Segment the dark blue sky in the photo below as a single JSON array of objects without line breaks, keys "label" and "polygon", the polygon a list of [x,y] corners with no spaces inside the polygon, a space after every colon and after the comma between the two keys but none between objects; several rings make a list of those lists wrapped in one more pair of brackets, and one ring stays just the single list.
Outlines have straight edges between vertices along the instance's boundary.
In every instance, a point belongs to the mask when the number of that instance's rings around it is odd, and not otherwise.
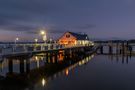
[{"label": "dark blue sky", "polygon": [[7,40],[14,40],[15,37],[20,37],[22,41],[23,40],[32,40],[35,38],[41,38],[39,34],[37,33],[42,29],[46,29],[48,33],[48,36],[55,38],[60,35],[66,31],[83,32],[87,33],[88,34],[90,38],[100,38],[104,39],[117,38],[124,39],[135,38],[135,0],[0,0],[0,40]]}]

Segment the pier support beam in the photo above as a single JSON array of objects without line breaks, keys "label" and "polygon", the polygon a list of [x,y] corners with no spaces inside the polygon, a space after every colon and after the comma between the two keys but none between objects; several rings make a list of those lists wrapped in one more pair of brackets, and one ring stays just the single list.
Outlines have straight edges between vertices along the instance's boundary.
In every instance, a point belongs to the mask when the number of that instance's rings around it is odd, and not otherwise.
[{"label": "pier support beam", "polygon": [[116,54],[119,54],[119,43],[116,43]]},{"label": "pier support beam", "polygon": [[20,60],[20,73],[24,73],[24,60]]},{"label": "pier support beam", "polygon": [[56,51],[55,53],[55,57],[54,55],[55,59],[55,62],[59,61],[58,60],[58,55]]},{"label": "pier support beam", "polygon": [[132,52],[133,48],[132,46],[129,46],[130,58],[132,56]]},{"label": "pier support beam", "polygon": [[53,55],[53,52],[50,52],[49,58],[50,56],[50,62],[52,62],[53,58],[52,59]]},{"label": "pier support beam", "polygon": [[101,46],[100,49],[100,53],[103,54],[103,46]]},{"label": "pier support beam", "polygon": [[46,55],[46,61],[48,64],[48,57],[49,57],[47,52]]},{"label": "pier support beam", "polygon": [[26,72],[29,73],[30,71],[30,60],[28,58],[26,61]]},{"label": "pier support beam", "polygon": [[109,45],[109,54],[112,54],[113,53],[113,49],[111,45]]},{"label": "pier support beam", "polygon": [[125,52],[125,45],[123,40],[122,45],[122,53],[124,56]]},{"label": "pier support beam", "polygon": [[13,60],[11,58],[8,62],[8,69],[9,73],[13,73]]}]

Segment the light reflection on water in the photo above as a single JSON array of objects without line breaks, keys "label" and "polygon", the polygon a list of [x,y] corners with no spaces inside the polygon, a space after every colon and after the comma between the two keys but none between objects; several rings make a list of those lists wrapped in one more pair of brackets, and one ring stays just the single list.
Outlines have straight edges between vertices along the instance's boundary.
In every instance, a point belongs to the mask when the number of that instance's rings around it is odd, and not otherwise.
[{"label": "light reflection on water", "polygon": [[47,82],[43,77],[42,82],[42,83],[43,88],[46,84]]},{"label": "light reflection on water", "polygon": [[[84,59],[85,61],[81,60],[83,61],[78,62],[78,64],[73,72],[68,71],[68,78],[66,74],[65,76],[64,74],[59,77],[56,78],[49,82],[47,83],[49,83],[46,87],[46,89],[53,90],[57,89],[58,90],[95,90],[134,90],[135,88],[134,84],[135,82],[135,77],[134,79],[135,73],[135,71],[132,69],[135,68],[135,59],[134,55],[133,57],[128,59],[129,61],[128,65],[126,62],[126,57],[124,57],[124,62],[126,63],[123,63],[123,56],[119,55],[119,60],[120,61],[116,62],[116,55],[112,55],[110,56],[114,58],[113,59],[109,58],[111,57],[107,55],[98,55],[89,62],[86,60],[91,60],[89,59],[87,59],[88,57],[85,59]],[[65,69],[65,73],[67,73],[67,69]],[[83,67],[78,67],[78,66],[82,66]],[[72,71],[74,68],[70,70]],[[38,90],[37,88],[36,90]],[[88,63],[85,63],[86,62]]]},{"label": "light reflection on water", "polygon": [[46,88],[47,86],[46,87],[47,83],[48,83],[54,80],[55,79],[60,77],[63,76],[63,75],[67,77],[69,75],[70,71],[71,71],[79,66],[82,66],[86,64],[93,58],[94,58],[94,54],[92,55],[91,55],[80,61],[68,67],[63,70],[56,73],[52,76],[47,78],[45,81],[44,77],[41,82],[43,87]]},{"label": "light reflection on water", "polygon": [[[65,59],[62,54],[58,55],[58,61],[56,61],[54,57],[48,57],[48,62],[47,59],[44,55],[40,54],[42,55],[37,55],[30,58],[28,62],[27,59],[20,59],[16,58],[12,60],[6,59],[5,59],[1,62],[0,63],[0,70],[1,70],[0,74],[2,78],[2,81],[0,79],[0,90],[1,90],[1,88],[5,90],[5,86],[7,85],[6,89],[8,87],[9,87],[8,90],[12,89],[11,88],[10,86],[15,90],[20,90],[20,88],[23,90],[31,90],[31,88],[36,90],[37,87],[37,90],[41,90],[38,88],[46,88],[49,82],[51,82],[55,79],[62,76],[63,75],[68,77],[68,76],[72,70],[89,62],[94,56],[95,55],[91,55],[83,56],[83,55],[75,57],[70,56],[69,60],[63,60]],[[30,72],[27,72],[28,67],[30,67]],[[11,84],[7,82],[13,82],[12,85]],[[23,84],[21,84],[17,83],[18,81]],[[1,84],[1,82],[5,82],[6,83]],[[51,69],[49,69],[45,67],[49,67]],[[25,83],[27,85],[22,85]],[[19,89],[17,89],[18,87]],[[12,80],[13,78],[13,81]],[[17,85],[18,84],[20,85]]]},{"label": "light reflection on water", "polygon": [[[132,69],[135,68],[135,57],[133,56],[131,57],[127,55],[96,55],[92,54],[94,55],[90,55],[83,57],[77,57],[80,59],[76,61],[76,58],[73,59],[65,62],[62,62],[64,58],[60,55],[58,56],[59,58],[58,62],[53,60],[53,58],[46,61],[46,58],[42,55],[33,56],[30,60],[30,69],[32,70],[30,74],[26,75],[25,79],[27,75],[27,80],[22,81],[26,83],[27,81],[27,85],[23,88],[19,86],[19,89],[14,89],[16,90],[20,90],[20,88],[23,90],[46,90],[44,89],[51,90],[92,90],[122,90],[134,90],[135,88],[134,84],[135,82],[135,71]],[[1,72],[0,73],[1,75],[5,75],[8,70],[7,65],[8,67],[8,60],[4,60],[4,61],[0,63],[0,68]],[[19,60],[15,60],[13,61],[14,65],[14,69],[15,73],[20,71],[16,69],[19,68]],[[46,68],[43,67],[49,64],[52,67],[51,72]],[[2,84],[0,84],[0,87],[2,87]],[[26,70],[26,66],[25,64],[25,68]],[[20,77],[19,75],[19,79],[20,81]],[[8,90],[10,90],[9,87]],[[23,77],[22,75],[21,78]]]}]

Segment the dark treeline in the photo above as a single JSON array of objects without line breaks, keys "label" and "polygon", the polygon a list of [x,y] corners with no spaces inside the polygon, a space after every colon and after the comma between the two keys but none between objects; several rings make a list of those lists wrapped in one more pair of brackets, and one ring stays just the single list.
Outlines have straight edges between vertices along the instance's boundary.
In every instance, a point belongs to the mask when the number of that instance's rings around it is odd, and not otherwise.
[{"label": "dark treeline", "polygon": [[114,43],[120,43],[124,42],[135,43],[135,40],[133,39],[131,40],[104,40],[94,41],[94,43],[111,43],[109,42]]},{"label": "dark treeline", "polygon": [[[16,44],[35,44],[36,42],[16,42]],[[0,42],[0,44],[15,44],[15,42]],[[48,41],[45,43],[54,43],[54,41],[50,41],[52,42]],[[40,44],[41,43],[41,44],[46,42],[37,42],[38,43]]]}]

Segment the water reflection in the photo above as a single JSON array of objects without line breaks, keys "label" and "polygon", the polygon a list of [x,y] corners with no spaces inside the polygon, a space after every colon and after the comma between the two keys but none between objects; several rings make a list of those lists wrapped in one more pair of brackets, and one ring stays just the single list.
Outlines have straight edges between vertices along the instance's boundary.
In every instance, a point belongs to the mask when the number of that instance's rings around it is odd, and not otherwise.
[{"label": "water reflection", "polygon": [[[56,78],[57,78],[63,75],[68,76],[70,72],[71,71],[78,66],[83,66],[84,65],[88,63],[93,57],[94,59],[94,53],[93,55],[89,55],[86,57],[83,58],[85,59],[79,60],[79,63],[78,61],[73,63],[74,62],[70,62],[68,67],[67,67],[63,70],[58,71],[58,72],[51,76],[47,78],[48,82],[55,79]],[[44,79],[42,79],[42,85],[45,86],[43,83],[44,81]],[[81,62],[81,65],[80,64]],[[46,81],[45,80],[45,82],[46,82]]]},{"label": "water reflection", "polygon": [[128,46],[124,47],[120,46],[121,47],[115,46],[111,46],[113,47],[107,46],[102,46],[102,48],[99,48],[101,49],[97,51],[97,54],[101,55],[105,55],[108,56],[109,60],[114,61],[116,61],[118,63],[119,62],[123,64],[126,64],[124,63],[128,64],[129,62],[129,60],[131,60],[133,56],[134,58],[134,51],[129,49],[132,47]]},{"label": "water reflection", "polygon": [[90,55],[92,56],[89,56],[80,61],[79,62],[79,66],[86,64],[94,57],[94,55]]},{"label": "water reflection", "polygon": [[69,70],[67,68],[65,71],[66,76],[70,75],[69,74]]},{"label": "water reflection", "polygon": [[129,60],[133,59],[131,58],[135,56],[134,55],[130,55],[126,54],[125,55],[121,54],[110,54],[104,55],[106,54],[100,54],[103,55],[108,56],[108,59],[112,61],[116,61],[117,63],[121,62],[119,63],[126,64],[124,63],[128,64],[129,62]]},{"label": "water reflection", "polygon": [[[0,79],[0,90],[1,88],[3,89],[8,88],[6,89],[11,90],[11,86],[12,87],[12,90],[23,90],[27,89],[28,90],[32,90],[40,83],[41,86],[42,84],[42,87],[45,87],[48,82],[52,80],[61,76],[62,75],[68,76],[69,75],[71,70],[72,70],[78,66],[81,66],[88,63],[94,56],[95,55],[90,55],[89,53],[85,53],[81,55],[79,54],[77,54],[65,56],[64,55],[62,51],[59,51],[61,52],[55,55],[53,54],[46,54],[42,53],[42,54],[35,55],[29,58],[27,57],[9,58],[5,58],[7,59],[2,61],[4,62],[0,62],[0,70],[1,70],[0,74],[2,79]],[[12,85],[11,84],[11,82],[13,82]],[[39,81],[41,82],[38,82]],[[19,82],[21,83],[18,83]]]},{"label": "water reflection", "polygon": [[46,84],[47,82],[44,77],[42,80],[42,86],[44,87]]},{"label": "water reflection", "polygon": [[90,55],[86,57],[83,58],[85,59],[79,60],[79,63],[78,61],[75,63],[71,62],[69,65],[71,66],[65,68],[65,69],[56,73],[52,76],[48,78],[48,79],[52,80],[61,76],[64,75],[68,76],[71,70],[72,70],[78,66],[82,66],[86,64],[91,60],[92,60],[93,57],[94,59],[94,54],[92,55]]}]

